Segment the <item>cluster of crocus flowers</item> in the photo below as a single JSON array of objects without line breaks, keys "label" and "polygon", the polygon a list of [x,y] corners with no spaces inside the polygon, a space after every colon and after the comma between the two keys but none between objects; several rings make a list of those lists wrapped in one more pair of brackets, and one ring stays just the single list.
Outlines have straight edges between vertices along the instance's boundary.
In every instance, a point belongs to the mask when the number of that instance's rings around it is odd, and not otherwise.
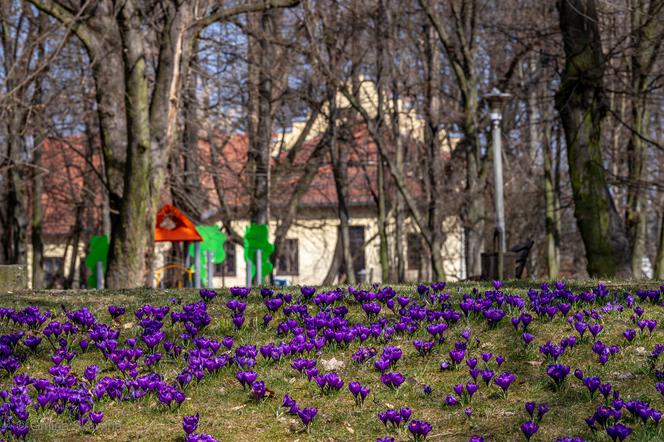
[{"label": "cluster of crocus flowers", "polygon": [[415,441],[421,441],[425,439],[432,429],[432,425],[426,421],[416,420],[412,420],[408,426],[408,430],[413,437]]},{"label": "cluster of crocus flowers", "polygon": [[385,426],[390,428],[397,429],[406,424],[407,424],[410,419],[412,414],[412,410],[407,407],[403,407],[399,409],[391,408],[382,412],[378,412],[378,418]]},{"label": "cluster of crocus flowers", "polygon": [[383,384],[390,388],[395,390],[399,388],[403,384],[405,380],[405,376],[400,372],[387,372],[382,374],[380,379]]},{"label": "cluster of crocus flowers", "polygon": [[311,407],[305,408],[300,408],[297,404],[295,400],[286,394],[283,399],[282,406],[284,408],[286,408],[288,413],[298,416],[306,429],[308,430],[314,419],[318,413],[318,408]]},{"label": "cluster of crocus flowers", "polygon": [[353,381],[348,384],[348,388],[351,393],[354,397],[357,406],[361,406],[370,392],[371,388],[367,386],[362,386],[358,381]]},{"label": "cluster of crocus flowers", "polygon": [[529,420],[521,424],[520,428],[525,438],[529,441],[534,434],[538,432],[539,428],[539,424],[544,416],[548,411],[549,409],[547,405],[543,403],[539,404],[539,405],[533,402],[527,402],[524,407],[529,417]]},{"label": "cluster of crocus flowers", "polygon": [[[336,391],[345,385],[336,373],[319,374],[314,354],[357,345],[361,346],[351,357],[358,365],[368,361],[381,373],[374,376],[391,388],[399,388],[411,374],[412,353],[426,354],[445,343],[445,332],[460,336],[446,352],[440,369],[456,368],[459,372],[467,367],[471,381],[458,383],[444,401],[449,405],[465,404],[465,416],[474,415],[470,404],[480,385],[493,383],[507,395],[515,381],[514,373],[498,370],[505,358],[485,351],[480,346],[480,328],[501,326],[502,319],[509,314],[518,339],[528,348],[535,340],[532,313],[549,327],[555,319],[577,334],[539,346],[545,360],[546,375],[560,389],[571,370],[567,365],[577,346],[592,349],[603,365],[621,349],[614,343],[608,315],[633,307],[632,326],[622,335],[628,343],[657,332],[657,325],[636,302],[660,302],[660,292],[625,296],[625,307],[603,287],[576,295],[561,284],[530,291],[525,299],[499,287],[481,293],[475,290],[458,303],[438,284],[418,286],[418,296],[402,296],[391,288],[335,289],[316,294],[316,289],[302,287],[300,297],[263,288],[259,291],[264,305],[263,332],[276,331],[275,342],[245,342],[242,335],[237,335],[237,349],[232,335],[214,339],[203,336],[216,306],[210,304],[217,296],[201,290],[199,302],[183,305],[179,301],[167,306],[144,305],[134,312],[138,324],[131,338],[120,337],[122,307],[110,306],[111,323],[103,324],[86,308],[55,314],[30,307],[24,310],[0,309],[0,318],[9,327],[19,328],[0,338],[0,369],[12,376],[10,391],[0,393],[5,407],[0,403],[6,437],[24,437],[29,428],[28,421],[30,406],[71,417],[83,425],[95,427],[105,418],[97,404],[107,400],[120,404],[150,395],[169,408],[185,401],[184,388],[231,366],[239,382],[257,402],[273,395],[256,374],[267,367],[291,367],[317,383],[324,392]],[[621,400],[613,385],[574,370],[593,399],[599,391],[605,403],[587,421],[615,441],[627,437],[638,422],[651,427],[658,424],[662,414],[646,402]],[[232,299],[225,303],[234,323],[222,322],[220,328],[243,327],[246,313],[257,314],[248,304],[249,288],[231,288]],[[15,375],[32,358],[46,353],[54,365],[48,368],[49,379],[33,379]],[[404,418],[400,410],[394,410],[402,420],[399,428],[417,439],[425,438],[431,428],[424,422]],[[525,405],[531,418],[520,428],[527,439],[539,431],[543,406]],[[299,408],[294,401],[286,408],[308,428],[318,413],[316,408]],[[657,370],[664,345],[656,344],[649,358],[655,376],[664,381],[664,372]],[[371,389],[353,381],[347,387],[360,406]],[[186,440],[206,440],[207,435],[198,435],[191,415]],[[87,358],[101,356],[98,364],[84,365],[70,362],[85,352]],[[182,369],[174,378],[164,371],[174,360]],[[247,315],[247,328],[255,327],[261,320]],[[413,383],[428,396],[432,387]],[[353,322],[364,313],[369,322]],[[413,347],[396,347],[395,340],[400,344],[412,342]],[[664,382],[654,386],[664,394]],[[345,304],[349,294],[357,301]],[[164,320],[170,312],[171,324]],[[26,393],[33,387],[38,394]],[[81,367],[82,374],[71,367]],[[573,441],[579,438],[560,438]]]},{"label": "cluster of crocus flowers", "polygon": [[344,381],[340,379],[336,372],[330,372],[323,375],[314,376],[314,380],[319,387],[322,393],[325,394],[338,391],[344,386]]},{"label": "cluster of crocus flowers", "polygon": [[214,437],[208,434],[200,433],[196,433],[198,426],[200,418],[199,413],[196,413],[196,415],[186,416],[183,417],[182,427],[185,434],[185,442],[217,442]]}]

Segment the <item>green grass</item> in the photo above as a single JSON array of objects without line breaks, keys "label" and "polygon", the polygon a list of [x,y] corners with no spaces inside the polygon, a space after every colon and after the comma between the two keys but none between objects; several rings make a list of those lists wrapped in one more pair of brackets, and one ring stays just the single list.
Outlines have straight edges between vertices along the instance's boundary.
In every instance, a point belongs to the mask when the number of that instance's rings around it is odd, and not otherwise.
[{"label": "green grass", "polygon": [[[526,352],[521,345],[520,335],[510,326],[509,315],[495,328],[489,329],[484,321],[460,321],[445,333],[446,341],[426,357],[417,356],[411,340],[427,335],[424,327],[414,336],[397,336],[389,343],[400,347],[405,354],[396,367],[408,378],[398,391],[392,391],[381,384],[372,360],[363,365],[354,364],[350,357],[359,346],[374,345],[380,352],[384,344],[354,343],[346,348],[326,348],[317,360],[335,358],[346,365],[337,372],[346,383],[340,393],[322,396],[314,382],[310,383],[290,367],[290,357],[279,363],[266,363],[260,355],[255,370],[276,396],[259,403],[253,402],[235,379],[236,368],[227,368],[197,384],[193,382],[185,391],[187,399],[180,408],[172,410],[160,406],[153,394],[135,402],[116,403],[105,399],[98,405],[105,415],[104,422],[94,433],[82,430],[76,422],[50,412],[31,412],[29,440],[106,441],[182,441],[181,416],[200,413],[199,431],[211,434],[221,441],[373,441],[376,437],[392,435],[398,441],[408,441],[408,431],[397,433],[385,429],[375,415],[389,407],[410,406],[413,410],[413,418],[428,421],[434,426],[427,441],[467,441],[472,434],[483,435],[487,440],[506,441],[523,440],[518,426],[527,419],[522,405],[527,401],[546,402],[550,408],[533,440],[546,441],[563,436],[582,436],[589,440],[610,441],[604,432],[592,435],[584,421],[600,403],[599,394],[591,402],[585,388],[571,373],[562,391],[555,391],[545,372],[546,363],[536,347],[549,339],[557,341],[575,333],[560,316],[552,321],[535,319],[529,329],[537,337]],[[602,339],[606,344],[621,344],[622,351],[601,368],[591,351],[592,337],[563,355],[560,362],[601,377],[603,382],[611,382],[624,398],[647,400],[657,409],[664,409],[663,397],[656,391],[654,374],[648,370],[647,355],[657,342],[662,342],[664,318],[661,307],[645,304],[645,317],[659,320],[652,337],[638,338],[628,345],[621,332],[630,325],[630,311],[605,315]],[[109,322],[106,306],[113,304],[127,307],[127,313],[116,326],[121,330],[121,339],[139,335],[139,329],[132,310],[146,303],[166,305],[169,297],[176,296],[186,303],[199,300],[195,290],[143,290],[47,292],[23,292],[4,296],[1,306],[19,308],[34,305],[51,309],[62,320],[62,304],[69,310],[88,306],[100,321]],[[482,343],[470,352],[476,356],[485,351],[505,355],[506,361],[496,373],[507,369],[519,376],[505,399],[494,386],[487,387],[480,381],[480,389],[473,398],[473,417],[467,420],[462,407],[443,407],[443,398],[452,392],[452,385],[470,380],[466,366],[456,370],[441,372],[438,366],[466,326]],[[231,297],[226,290],[218,290],[219,295],[208,308],[213,321],[201,334],[219,340],[226,335],[234,335],[236,345],[281,342],[274,329],[284,313],[280,313],[266,330],[260,324],[265,308],[255,290],[250,295],[245,324],[240,332],[234,331],[224,302]],[[319,413],[308,433],[303,431],[300,422],[279,409],[285,392],[295,398],[301,407],[319,407]],[[27,360],[18,372],[47,378],[50,359],[47,342],[43,342],[38,353]],[[72,360],[73,371],[81,375],[86,365],[96,363],[102,367],[102,375],[115,375],[110,363],[103,361],[98,352],[90,351]],[[373,388],[363,407],[356,407],[346,385],[355,380]],[[630,424],[636,431],[629,440],[641,441],[664,440],[664,431]],[[166,379],[174,379],[184,361],[161,361],[158,370]],[[487,289],[486,283],[450,284],[447,290],[457,297],[475,287]],[[524,295],[527,289],[539,285],[527,282],[518,282],[505,286],[504,291]],[[348,299],[350,322],[367,321],[357,303]],[[608,283],[613,290],[658,287],[654,284]],[[415,286],[396,287],[400,293],[416,296]],[[592,287],[595,281],[573,283],[574,291]],[[420,392],[423,383],[433,386],[433,394],[427,398]],[[181,330],[171,327],[168,319],[165,327],[172,340]],[[380,315],[392,320],[393,314],[384,308]],[[5,389],[9,381],[5,375],[0,381]],[[296,287],[283,290],[299,294]],[[10,331],[5,324],[2,333]]]}]

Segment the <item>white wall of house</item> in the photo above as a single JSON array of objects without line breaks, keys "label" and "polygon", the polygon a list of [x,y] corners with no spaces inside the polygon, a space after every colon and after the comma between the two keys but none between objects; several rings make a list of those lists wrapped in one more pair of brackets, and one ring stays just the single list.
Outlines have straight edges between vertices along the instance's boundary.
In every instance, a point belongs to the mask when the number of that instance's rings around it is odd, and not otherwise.
[{"label": "white wall of house", "polygon": [[[298,253],[297,274],[281,275],[275,270],[275,275],[279,278],[285,278],[289,284],[300,285],[318,285],[324,280],[332,261],[337,239],[338,219],[333,218],[309,216],[305,219],[298,219],[288,232],[287,239],[297,239]],[[364,226],[366,275],[367,283],[380,282],[382,278],[379,256],[379,243],[377,219],[365,213],[351,218],[351,226]],[[445,269],[448,280],[457,280],[465,277],[463,259],[463,233],[457,219],[449,217],[444,221],[444,229],[447,235],[444,245]],[[214,287],[244,286],[246,282],[246,267],[243,248],[235,245],[235,274],[222,277],[220,273],[214,273]],[[63,278],[68,277],[73,249],[70,244],[65,257],[65,242],[46,242],[44,253],[46,259],[63,260]],[[168,264],[167,259],[171,243],[156,243],[155,270]],[[79,287],[80,266],[85,254],[86,244],[82,242],[78,244],[78,258],[75,264],[74,287]],[[388,223],[388,236],[390,243],[390,253],[396,253],[393,242],[395,226],[393,218]],[[421,276],[418,270],[407,267],[406,276],[408,280],[415,281]],[[249,221],[234,221],[232,226],[242,235]],[[28,250],[28,271],[31,276],[32,252]],[[406,231],[416,232],[412,222],[406,221]],[[273,235],[276,229],[276,222],[270,222],[269,232]]]}]

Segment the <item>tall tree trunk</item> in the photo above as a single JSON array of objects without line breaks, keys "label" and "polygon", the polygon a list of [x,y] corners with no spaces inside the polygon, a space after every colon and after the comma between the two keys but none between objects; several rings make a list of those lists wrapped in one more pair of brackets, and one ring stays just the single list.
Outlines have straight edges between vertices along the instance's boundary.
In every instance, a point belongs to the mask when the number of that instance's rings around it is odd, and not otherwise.
[{"label": "tall tree trunk", "polygon": [[558,223],[558,213],[556,205],[556,197],[553,167],[552,155],[551,151],[552,147],[550,126],[546,125],[544,132],[544,141],[542,145],[543,155],[545,210],[545,222],[547,274],[549,279],[555,279],[558,277],[560,261],[559,258],[559,249],[560,235]]},{"label": "tall tree trunk", "polygon": [[660,225],[659,238],[656,258],[655,263],[655,268],[654,279],[660,281],[664,280],[664,210],[660,215]]},{"label": "tall tree trunk", "polygon": [[[387,30],[387,20],[385,14],[385,6],[381,0],[379,0],[378,5],[376,25],[376,49],[377,53],[376,72],[377,103],[376,126],[376,132],[381,138],[378,142],[384,142],[387,134],[384,128],[386,110],[387,112],[386,77],[386,56],[385,45],[389,37]],[[379,259],[381,271],[381,281],[385,282],[389,280],[389,261],[386,212],[385,178],[384,161],[378,154],[377,163],[377,223],[379,238]]]},{"label": "tall tree trunk", "polygon": [[[403,195],[397,191],[395,206],[395,233],[396,265],[396,277],[392,278],[398,283],[405,282],[406,257],[405,246],[404,223],[405,219],[404,214],[404,206]],[[393,111],[392,115],[393,135],[395,146],[395,162],[397,169],[404,170],[404,148],[400,130],[399,99],[399,90],[396,80],[394,78],[392,92],[392,107]]]},{"label": "tall tree trunk", "polygon": [[[263,11],[254,18],[255,25],[254,29],[260,35],[250,39],[249,51],[250,70],[255,69],[255,74],[249,74],[249,93],[256,96],[248,98],[251,104],[250,113],[250,128],[253,124],[253,129],[249,133],[249,141],[250,145],[248,162],[251,168],[253,183],[250,204],[250,219],[252,223],[261,224],[268,224],[269,220],[270,153],[272,134],[272,91],[273,87],[271,69],[275,62],[274,55],[275,51],[272,43],[267,39],[275,32],[274,11]],[[251,83],[253,79],[257,81],[256,85]]]},{"label": "tall tree trunk", "polygon": [[601,155],[602,131],[607,106],[603,83],[605,64],[599,31],[597,10],[594,0],[560,0],[558,4],[560,25],[564,43],[565,67],[556,97],[556,108],[560,114],[566,140],[569,171],[573,194],[577,224],[584,242],[588,264],[588,272],[592,277],[611,276],[627,276],[631,275],[629,247],[623,224],[609,192]]},{"label": "tall tree trunk", "polygon": [[148,87],[145,58],[139,13],[133,0],[125,2],[121,12],[120,23],[122,30],[126,87],[127,92],[125,96],[126,119],[129,130],[123,197],[119,221],[112,226],[112,231],[107,276],[107,284],[109,288],[142,286],[144,282],[145,256],[149,231],[154,228],[152,219],[147,216],[150,197],[150,166],[151,144]]},{"label": "tall tree trunk", "polygon": [[664,35],[664,0],[637,0],[630,7],[633,50],[631,61],[631,79],[632,95],[631,100],[632,130],[627,152],[628,156],[629,183],[627,198],[626,229],[631,249],[631,270],[634,278],[643,278],[643,261],[646,251],[647,216],[646,212],[647,198],[644,182],[648,175],[647,146],[643,139],[649,132],[649,116],[647,100],[651,83],[651,73],[657,59],[660,55],[660,49]]},{"label": "tall tree trunk", "polygon": [[42,146],[40,142],[36,147],[34,153],[33,161],[35,168],[33,171],[32,180],[33,195],[32,200],[32,217],[31,232],[32,254],[32,288],[37,290],[44,288],[44,273],[43,264],[44,246],[42,234],[43,218],[42,198],[43,190],[43,173],[40,169],[41,165],[41,152]]},{"label": "tall tree trunk", "polygon": [[[72,248],[71,257],[69,263],[69,268],[66,279],[64,277],[64,289],[72,289],[74,280],[76,275],[76,266],[78,259],[79,246],[82,228],[83,228],[83,217],[85,208],[85,204],[83,201],[79,201],[76,205],[75,212],[75,220],[74,225],[72,228],[71,236],[72,240]],[[85,193],[85,188],[83,190]],[[66,255],[64,257],[66,260]]]},{"label": "tall tree trunk", "polygon": [[[346,143],[339,143],[338,137],[336,96],[331,100],[330,109],[330,122],[332,133],[330,145],[330,149],[332,166],[338,205],[339,227],[339,233],[341,249],[342,265],[346,274],[346,283],[355,285],[356,281],[353,265],[352,253],[350,247],[350,232],[349,225],[350,215],[348,207],[348,177],[347,173],[348,163],[348,147]],[[353,124],[352,120],[349,124]]]},{"label": "tall tree trunk", "polygon": [[426,146],[427,168],[427,174],[426,179],[429,183],[431,194],[427,200],[428,233],[431,238],[429,244],[432,276],[433,280],[442,280],[446,278],[442,253],[444,239],[442,230],[443,218],[441,199],[443,174],[442,163],[443,159],[439,131],[441,124],[441,101],[439,92],[441,67],[440,52],[436,47],[436,35],[433,27],[427,26],[425,49],[426,65],[426,91],[425,95],[426,105],[426,121],[424,141]]}]

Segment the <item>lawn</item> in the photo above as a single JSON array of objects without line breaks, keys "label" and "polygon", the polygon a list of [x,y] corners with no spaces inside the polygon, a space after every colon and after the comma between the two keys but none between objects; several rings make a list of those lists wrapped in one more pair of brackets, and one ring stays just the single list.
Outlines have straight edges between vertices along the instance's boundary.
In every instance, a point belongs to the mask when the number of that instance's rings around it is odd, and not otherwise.
[{"label": "lawn", "polygon": [[[58,410],[57,400],[35,410],[37,394],[34,384],[26,388],[30,398],[27,440],[146,441],[183,441],[182,417],[199,413],[198,433],[207,433],[222,441],[372,441],[379,437],[393,437],[398,441],[413,440],[406,426],[383,425],[377,414],[392,408],[410,407],[412,419],[432,424],[427,441],[468,441],[473,434],[495,442],[525,440],[520,425],[530,420],[524,406],[528,401],[549,406],[531,441],[547,441],[570,436],[599,441],[611,441],[601,423],[602,408],[593,433],[586,422],[605,401],[598,388],[594,396],[574,372],[581,369],[588,385],[594,376],[612,387],[607,396],[608,412],[621,415],[607,419],[607,428],[619,422],[634,430],[628,441],[664,440],[664,432],[656,423],[664,406],[664,397],[656,388],[658,370],[662,370],[662,356],[657,363],[651,355],[657,343],[662,343],[664,318],[659,283],[610,283],[598,291],[596,281],[575,282],[542,294],[539,283],[527,282],[506,283],[497,291],[487,283],[448,284],[431,302],[432,288],[422,295],[416,286],[395,286],[393,298],[388,289],[364,287],[364,291],[339,290],[335,296],[317,296],[334,288],[318,288],[311,300],[302,300],[308,311],[305,315],[301,306],[292,308],[288,319],[283,311],[302,298],[299,286],[277,289],[266,298],[286,301],[269,301],[273,318],[266,327],[263,316],[269,311],[259,289],[254,288],[245,300],[231,295],[228,289],[217,289],[218,295],[206,304],[210,323],[196,331],[198,336],[221,342],[227,335],[234,338],[230,351],[222,344],[215,354],[228,364],[183,387],[186,398],[179,406],[162,404],[155,390],[137,399],[129,399],[130,369],[123,373],[111,355],[129,347],[126,339],[135,338],[145,353],[136,360],[138,377],[157,371],[166,384],[179,386],[176,378],[188,365],[185,355],[193,349],[192,340],[180,337],[186,329],[181,321],[172,325],[171,312],[182,312],[185,305],[202,300],[197,290],[146,290],[5,293],[0,307],[20,310],[33,305],[53,315],[33,329],[7,320],[8,311],[0,311],[2,335],[26,330],[16,346],[7,345],[22,362],[13,376],[0,369],[2,390],[10,389],[14,376],[24,374],[62,384],[63,379],[54,379],[52,357],[58,344],[51,321],[68,322],[66,314],[87,306],[97,323],[106,323],[119,332],[117,349],[107,348],[108,359],[93,341],[84,352],[78,343],[83,339],[92,341],[82,319],[77,331],[67,336],[59,355],[77,353],[70,362],[55,360],[62,366],[71,366],[73,388],[93,391],[103,377],[118,378],[123,401],[93,394],[94,412],[103,412],[103,420],[93,432],[91,421],[81,426],[75,409]],[[290,366],[294,359],[316,359],[319,373],[336,372],[345,385],[338,391],[322,392],[317,383]],[[159,328],[145,321],[142,326],[134,312],[145,305],[170,307],[161,330],[166,336],[151,351],[141,336]],[[280,356],[279,346],[266,359],[260,346],[292,342],[295,336],[316,328],[321,350]],[[385,372],[400,372],[406,380],[396,389],[384,385],[376,365],[386,346],[397,346],[402,353]],[[565,337],[576,336],[556,361],[571,370],[557,385],[546,371],[555,361],[539,349],[551,339],[554,355]],[[254,370],[267,389],[266,398],[258,400],[235,378],[239,370]],[[281,406],[285,393],[301,408],[314,407],[320,410],[306,430],[299,416]],[[488,386],[479,373],[484,370],[513,373],[517,378],[504,393],[490,378]],[[233,298],[247,303],[240,330],[234,325],[227,302]],[[475,366],[478,389],[469,403],[467,389],[459,397],[453,386],[472,382],[470,366]],[[357,404],[347,385],[354,381],[372,389],[362,405]],[[255,366],[239,369],[238,363],[251,364],[251,355],[234,360],[239,346],[256,345]],[[533,316],[527,330],[534,338],[527,348],[523,341],[524,323],[512,324],[524,312]],[[360,347],[376,348],[377,355],[361,364],[352,358]],[[428,325],[449,323],[442,343],[429,332]],[[413,343],[416,339],[435,343],[428,354],[419,354]],[[84,370],[94,363],[101,368],[94,380],[86,382]],[[28,334],[43,338],[34,351],[27,348],[24,342]],[[313,319],[331,300],[330,313],[339,319]],[[113,320],[107,309],[110,305],[125,307],[126,313]],[[163,348],[167,340],[183,348],[179,356]],[[162,354],[160,361],[148,367],[146,361],[154,351]],[[637,331],[630,343],[622,333],[628,328]],[[381,311],[374,317],[368,304],[377,304]],[[657,324],[651,333],[645,320],[656,320]],[[378,338],[366,333],[371,322]],[[489,352],[493,356],[486,364],[481,357]],[[581,323],[590,326],[580,337]],[[345,339],[344,334],[350,329],[358,331]],[[422,392],[425,385],[432,387],[430,395]],[[463,358],[455,367],[451,356]],[[465,294],[476,301],[461,302]],[[607,344],[604,353],[597,341]],[[462,308],[472,309],[467,318]],[[399,302],[409,302],[402,311]],[[441,370],[441,361],[451,366]],[[609,357],[602,365],[599,356]]]}]

